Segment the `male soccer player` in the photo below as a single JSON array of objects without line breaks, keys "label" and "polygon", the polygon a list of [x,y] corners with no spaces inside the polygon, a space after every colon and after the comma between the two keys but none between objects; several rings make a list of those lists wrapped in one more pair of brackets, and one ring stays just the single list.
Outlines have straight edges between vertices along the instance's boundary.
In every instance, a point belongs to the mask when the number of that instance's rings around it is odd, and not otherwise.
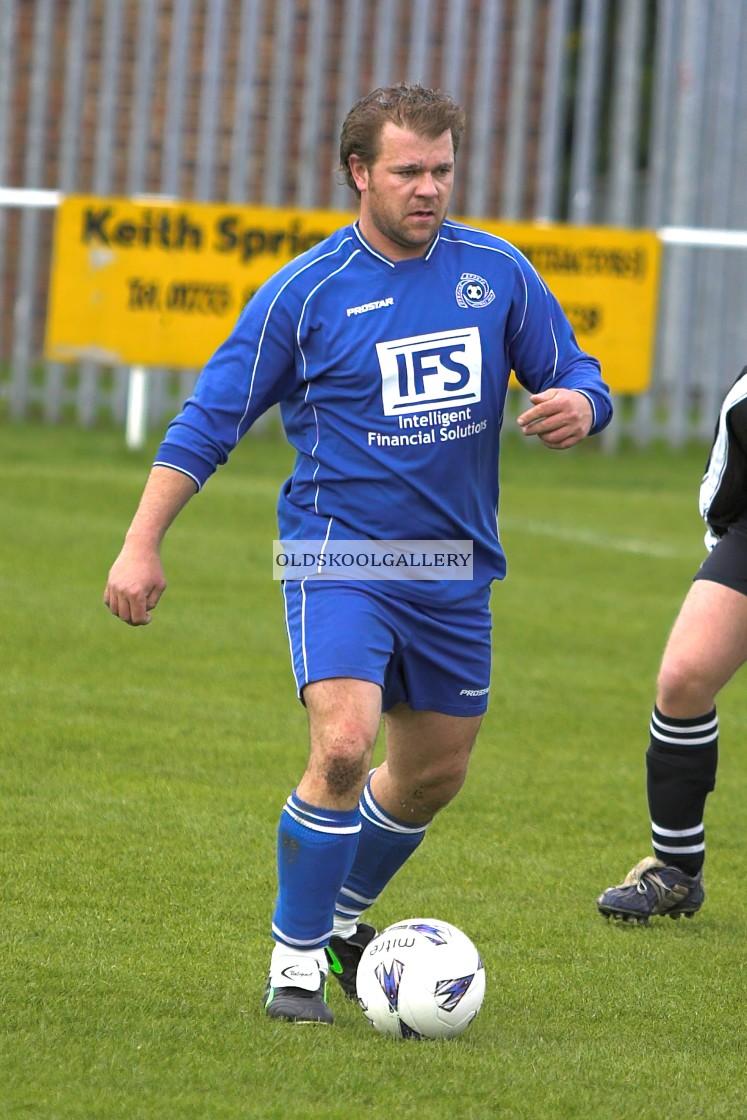
[{"label": "male soccer player", "polygon": [[[276,401],[297,459],[292,476],[282,487],[278,509],[281,540],[318,541],[329,551],[336,541],[473,541],[473,581],[322,582],[309,578],[284,582],[285,612],[298,693],[307,709],[311,742],[306,770],[281,811],[278,833],[278,889],[272,925],[274,941],[265,1005],[268,1016],[295,1022],[333,1022],[325,997],[329,968],[352,998],[358,961],[375,930],[358,920],[421,842],[434,815],[458,793],[487,702],[490,680],[490,583],[506,572],[496,524],[499,437],[510,369],[530,392],[531,405],[517,421],[525,433],[556,449],[570,447],[608,424],[612,407],[596,361],[580,350],[562,310],[526,258],[499,237],[446,220],[465,113],[450,97],[419,86],[399,85],[374,91],[352,107],[341,132],[341,167],[360,204],[359,218],[283,268],[248,303],[230,337],[208,362],[191,397],[166,434],[104,595],[111,612],[132,625],[147,624],[165,586],[158,548],[169,524],[260,415]],[[387,760],[367,772],[383,712]]]},{"label": "male soccer player", "polygon": [[718,756],[718,724],[716,696],[747,658],[747,366],[723,400],[712,447],[700,489],[700,510],[707,524],[706,543],[710,552],[695,576],[669,637],[659,672],[647,754],[647,791],[654,856],[647,856],[634,867],[623,882],[604,891],[597,900],[597,908],[606,917],[645,924],[652,915],[693,916],[702,906],[705,896],[702,872],[705,858],[704,810],[707,796],[715,787]]}]

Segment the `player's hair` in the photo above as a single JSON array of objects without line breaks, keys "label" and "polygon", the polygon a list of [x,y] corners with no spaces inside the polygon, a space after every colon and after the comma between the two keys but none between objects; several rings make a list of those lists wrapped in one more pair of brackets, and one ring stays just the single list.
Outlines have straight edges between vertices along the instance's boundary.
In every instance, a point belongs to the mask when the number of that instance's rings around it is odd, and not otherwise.
[{"label": "player's hair", "polygon": [[416,84],[399,83],[391,86],[377,88],[357,102],[349,112],[343,124],[340,139],[340,168],[348,185],[360,196],[350,170],[349,162],[351,154],[356,154],[369,167],[377,160],[381,131],[385,123],[389,122],[428,138],[435,139],[448,129],[451,133],[455,156],[465,127],[466,119],[464,111],[448,94]]}]

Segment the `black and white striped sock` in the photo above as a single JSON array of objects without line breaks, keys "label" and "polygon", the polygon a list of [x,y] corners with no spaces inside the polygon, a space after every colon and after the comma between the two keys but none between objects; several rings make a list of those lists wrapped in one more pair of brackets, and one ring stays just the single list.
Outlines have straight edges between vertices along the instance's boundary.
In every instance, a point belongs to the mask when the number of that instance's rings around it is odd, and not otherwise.
[{"label": "black and white striped sock", "polygon": [[700,871],[705,857],[704,809],[707,796],[715,786],[718,755],[718,718],[715,708],[702,716],[688,719],[678,719],[665,715],[655,705],[650,726],[650,742],[647,754],[647,789],[652,831],[652,844],[656,857],[693,875]]}]

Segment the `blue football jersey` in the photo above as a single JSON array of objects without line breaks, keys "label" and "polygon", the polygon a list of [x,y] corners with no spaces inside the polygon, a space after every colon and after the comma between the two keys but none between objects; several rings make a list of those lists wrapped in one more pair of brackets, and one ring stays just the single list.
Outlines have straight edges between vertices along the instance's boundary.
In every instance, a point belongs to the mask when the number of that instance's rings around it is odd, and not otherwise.
[{"label": "blue football jersey", "polygon": [[[293,473],[282,487],[277,511],[281,540],[473,540],[475,582],[438,582],[439,593],[454,601],[506,573],[497,527],[499,439],[510,372],[532,393],[558,386],[583,392],[592,404],[595,433],[611,420],[611,401],[597,361],[579,348],[565,314],[530,263],[514,246],[499,237],[449,220],[424,256],[394,263],[372,249],[355,224],[345,227],[279,270],[249,301],[230,336],[207,363],[188,402],[169,427],[155,462],[188,473],[200,488],[260,415],[279,402],[285,432],[297,455]],[[420,600],[432,597],[434,585],[398,580],[388,585],[393,593]]]}]

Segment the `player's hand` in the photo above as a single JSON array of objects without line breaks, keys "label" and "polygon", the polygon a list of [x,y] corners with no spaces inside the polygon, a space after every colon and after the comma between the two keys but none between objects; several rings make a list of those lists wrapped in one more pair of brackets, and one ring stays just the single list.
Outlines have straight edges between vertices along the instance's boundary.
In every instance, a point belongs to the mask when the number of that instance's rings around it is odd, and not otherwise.
[{"label": "player's hand", "polygon": [[104,595],[104,603],[113,614],[131,626],[147,625],[152,620],[151,612],[157,604],[166,586],[163,570],[158,553],[149,549],[143,551],[126,543],[111,569]]},{"label": "player's hand", "polygon": [[517,422],[525,436],[537,436],[549,449],[565,449],[571,447],[587,436],[593,424],[593,410],[590,402],[584,394],[573,390],[558,388],[531,395],[530,400],[533,406],[519,416]]}]

